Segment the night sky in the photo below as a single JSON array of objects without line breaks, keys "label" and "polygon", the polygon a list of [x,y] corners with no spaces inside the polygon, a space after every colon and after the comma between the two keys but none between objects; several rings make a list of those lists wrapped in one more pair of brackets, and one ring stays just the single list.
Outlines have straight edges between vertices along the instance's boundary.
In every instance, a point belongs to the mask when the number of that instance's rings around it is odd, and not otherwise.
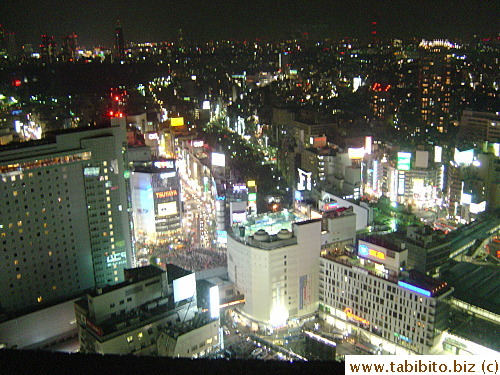
[{"label": "night sky", "polygon": [[272,40],[288,38],[307,30],[311,36],[339,38],[346,36],[362,38],[370,35],[372,21],[378,21],[378,34],[382,39],[392,37],[447,38],[470,36],[476,34],[483,36],[495,36],[499,31],[500,2],[496,0],[388,0],[384,1],[368,0],[311,0],[307,1],[297,0],[243,1],[160,0],[0,0],[0,22],[6,30],[15,32],[18,46],[27,43],[40,44],[40,34],[54,35],[59,42],[62,36],[74,32],[78,34],[80,43],[88,47],[98,44],[112,46],[113,34],[117,19],[121,21],[126,42],[136,42],[176,40],[178,28],[182,28],[186,37],[191,40],[268,38]]}]

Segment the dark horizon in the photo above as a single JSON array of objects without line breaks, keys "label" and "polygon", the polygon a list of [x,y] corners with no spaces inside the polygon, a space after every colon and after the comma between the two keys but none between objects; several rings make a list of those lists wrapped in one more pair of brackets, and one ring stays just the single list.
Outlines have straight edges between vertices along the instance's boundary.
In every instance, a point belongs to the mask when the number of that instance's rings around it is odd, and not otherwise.
[{"label": "dark horizon", "polygon": [[0,4],[0,23],[6,31],[15,33],[18,46],[28,43],[39,45],[43,34],[53,35],[59,45],[61,37],[75,32],[79,38],[79,44],[88,47],[100,45],[111,47],[117,20],[121,23],[126,43],[172,41],[178,39],[178,30],[182,28],[183,34],[188,41],[200,41],[225,39],[248,40],[256,39],[283,40],[307,32],[311,38],[326,38],[339,39],[347,36],[368,40],[371,36],[373,21],[377,22],[377,35],[380,39],[399,38],[462,38],[477,35],[488,37],[497,36],[499,31],[497,16],[500,12],[499,2],[481,2],[477,0],[459,1],[450,0],[441,2],[421,1],[402,2],[395,0],[380,2],[369,0],[362,2],[351,0],[324,2],[315,0],[290,3],[280,0],[270,3],[262,1],[236,2],[200,2],[189,0],[183,2],[147,0],[141,2],[123,1],[120,8],[111,0],[102,0],[97,3],[69,0],[62,3],[55,0],[14,1],[8,0]]}]

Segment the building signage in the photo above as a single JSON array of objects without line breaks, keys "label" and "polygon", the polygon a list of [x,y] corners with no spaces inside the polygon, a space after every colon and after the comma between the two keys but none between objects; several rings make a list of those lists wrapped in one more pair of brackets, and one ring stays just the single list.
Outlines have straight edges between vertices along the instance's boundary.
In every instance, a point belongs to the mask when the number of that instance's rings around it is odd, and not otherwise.
[{"label": "building signage", "polygon": [[192,146],[196,148],[203,147],[204,143],[204,141],[202,140],[200,141],[194,141],[192,142]]},{"label": "building signage", "polygon": [[347,306],[344,310],[344,312],[346,315],[348,319],[354,320],[362,323],[366,325],[370,325],[370,322],[352,313],[352,309],[348,307]]},{"label": "building signage", "polygon": [[408,152],[398,152],[397,167],[398,170],[402,170],[409,171],[411,168],[411,160],[412,154]]},{"label": "building signage", "polygon": [[106,258],[106,262],[109,266],[109,264],[113,264],[119,262],[123,260],[126,260],[126,252],[119,252],[121,253],[117,253],[109,255]]},{"label": "building signage", "polygon": [[176,172],[165,172],[167,173],[162,173],[160,174],[160,178],[163,179],[172,178],[176,176]]},{"label": "building signage", "polygon": [[404,288],[415,292],[423,295],[429,297],[431,296],[431,292],[427,290],[415,286],[410,284],[403,281],[398,281],[398,285]]},{"label": "building signage", "polygon": [[86,320],[87,326],[91,329],[97,334],[100,336],[103,336],[103,332],[101,328],[95,325],[90,321],[87,318]]},{"label": "building signage", "polygon": [[329,211],[336,210],[338,207],[338,203],[336,202],[328,202],[330,203],[325,203],[323,206],[323,211],[327,212]]},{"label": "building signage", "polygon": [[358,246],[358,255],[363,256],[368,256],[382,260],[385,260],[385,253],[370,248],[366,245],[362,244]]},{"label": "building signage", "polygon": [[168,190],[170,191],[155,192],[156,198],[159,199],[169,197],[177,196],[178,194],[177,190]]},{"label": "building signage", "polygon": [[175,165],[174,160],[170,160],[166,161],[156,161],[154,162],[154,166],[155,168],[166,169],[174,169],[175,167]]}]

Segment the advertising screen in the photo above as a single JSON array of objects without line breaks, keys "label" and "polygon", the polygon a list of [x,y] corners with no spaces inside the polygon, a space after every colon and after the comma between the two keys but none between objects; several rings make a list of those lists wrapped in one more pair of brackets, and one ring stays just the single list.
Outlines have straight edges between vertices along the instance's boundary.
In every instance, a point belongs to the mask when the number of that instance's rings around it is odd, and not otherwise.
[{"label": "advertising screen", "polygon": [[216,152],[212,153],[212,165],[215,166],[225,167],[225,155],[221,153],[214,153]]},{"label": "advertising screen", "polygon": [[366,152],[364,147],[362,148],[348,148],[348,157],[351,159],[362,159],[364,156]]},{"label": "advertising screen", "polygon": [[217,285],[212,287],[209,290],[209,295],[210,301],[209,299],[210,311],[210,315],[212,319],[214,318],[218,318],[220,314],[220,301],[219,292],[219,288]]},{"label": "advertising screen", "polygon": [[196,292],[196,284],[195,273],[192,273],[186,276],[173,280],[174,298],[174,302],[176,303],[189,298],[195,296]]},{"label": "advertising screen", "polygon": [[411,167],[411,160],[412,154],[408,152],[398,152],[398,160],[397,169],[400,170],[404,170],[409,171]]},{"label": "advertising screen", "polygon": [[158,216],[166,216],[173,215],[178,213],[177,208],[177,204],[174,200],[173,202],[163,203],[158,204]]},{"label": "advertising screen", "polygon": [[184,126],[184,118],[182,117],[175,117],[171,119],[171,126],[174,127]]}]

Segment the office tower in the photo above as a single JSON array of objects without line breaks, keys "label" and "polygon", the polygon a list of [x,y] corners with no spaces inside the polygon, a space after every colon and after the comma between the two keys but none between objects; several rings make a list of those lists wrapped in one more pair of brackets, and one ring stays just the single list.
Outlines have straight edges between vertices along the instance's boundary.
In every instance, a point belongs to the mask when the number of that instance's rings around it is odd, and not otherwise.
[{"label": "office tower", "polygon": [[77,56],[78,36],[74,33],[72,33],[62,38],[62,55],[63,61],[71,61],[77,58]]},{"label": "office tower", "polygon": [[375,347],[380,351],[392,354],[428,354],[439,345],[440,334],[449,326],[449,304],[453,290],[446,283],[413,271],[407,272],[400,271],[405,267],[408,252],[403,246],[386,243],[379,239],[359,240],[356,253],[342,252],[323,253],[320,260],[319,283],[319,308],[326,321],[340,329],[356,336],[359,342],[364,342],[368,348]]},{"label": "office tower", "polygon": [[80,295],[85,289],[117,283],[123,280],[122,269],[131,265],[131,240],[127,198],[128,182],[124,176],[124,151],[126,144],[125,128],[118,126],[96,128],[80,128],[49,134],[43,140],[8,145],[0,149],[0,228],[0,283],[3,287],[0,291],[0,307],[3,312],[15,314],[22,313],[28,309],[36,309]]},{"label": "office tower", "polygon": [[117,25],[115,29],[115,56],[117,60],[124,60],[125,56],[125,46],[123,32],[121,25],[119,21],[117,21]]},{"label": "office tower", "polygon": [[40,46],[40,56],[43,61],[49,63],[54,61],[56,57],[57,53],[56,48],[57,47],[55,41],[54,37],[44,34],[40,37],[42,37],[42,42]]},{"label": "office tower", "polygon": [[234,283],[237,293],[245,296],[245,304],[237,309],[255,329],[270,330],[287,324],[288,320],[297,320],[314,314],[318,304],[317,292],[318,264],[321,247],[321,219],[306,220],[302,221],[294,214],[287,212],[273,214],[272,220],[263,216],[255,218],[253,226],[250,222],[241,225],[237,224],[229,230],[227,246],[229,279]]}]

